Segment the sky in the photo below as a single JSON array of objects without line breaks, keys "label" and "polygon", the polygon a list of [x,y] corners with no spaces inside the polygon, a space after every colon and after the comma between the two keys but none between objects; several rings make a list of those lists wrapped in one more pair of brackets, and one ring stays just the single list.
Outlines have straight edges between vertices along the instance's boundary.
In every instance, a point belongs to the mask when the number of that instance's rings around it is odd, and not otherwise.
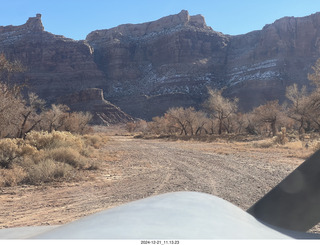
[{"label": "sky", "polygon": [[178,13],[182,10],[188,10],[190,15],[200,14],[204,16],[207,24],[213,28],[213,30],[232,35],[244,34],[256,30],[261,30],[264,25],[273,23],[277,19],[287,16],[301,17],[309,15],[320,11],[320,0],[130,0],[39,0],[0,0],[1,11],[0,20],[0,26],[13,25],[21,25],[25,23],[29,17],[35,17],[37,13],[42,13],[42,22],[46,31],[77,40],[85,39],[86,35],[95,30],[104,29],[108,29],[123,24],[131,23],[134,24],[157,20],[162,17]]}]

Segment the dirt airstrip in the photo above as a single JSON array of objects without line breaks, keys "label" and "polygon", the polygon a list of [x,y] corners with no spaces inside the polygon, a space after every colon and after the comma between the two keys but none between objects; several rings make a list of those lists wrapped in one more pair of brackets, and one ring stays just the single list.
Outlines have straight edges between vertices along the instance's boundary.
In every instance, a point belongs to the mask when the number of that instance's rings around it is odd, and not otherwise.
[{"label": "dirt airstrip", "polygon": [[216,195],[246,210],[305,160],[291,156],[290,151],[276,148],[268,149],[249,147],[243,144],[215,142],[209,143],[193,141],[172,141],[155,139],[147,140],[134,138],[130,136],[110,136],[109,141],[99,149],[96,160],[101,162],[98,170],[87,171],[82,181],[36,186],[29,186],[7,187],[0,189],[0,228],[24,226],[54,225],[66,223],[87,215],[132,201],[158,194],[177,191],[196,191]]}]

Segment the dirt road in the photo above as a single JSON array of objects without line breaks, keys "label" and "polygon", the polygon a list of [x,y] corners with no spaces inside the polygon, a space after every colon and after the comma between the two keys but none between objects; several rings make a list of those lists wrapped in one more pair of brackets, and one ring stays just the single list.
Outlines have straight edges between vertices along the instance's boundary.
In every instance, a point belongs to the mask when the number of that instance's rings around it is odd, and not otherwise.
[{"label": "dirt road", "polygon": [[[25,186],[5,188],[0,189],[0,228],[22,226],[48,225],[63,224],[87,215],[131,201],[158,194],[176,191],[197,191],[213,194],[231,202],[245,210],[272,188],[301,163],[303,159],[288,158],[285,153],[279,150],[249,149],[232,144],[222,143],[210,143],[137,139],[127,136],[112,136],[107,144],[100,149],[101,169],[90,172],[85,181],[81,181],[74,183],[58,183],[53,185],[35,186]],[[113,156],[112,160],[108,158],[104,159],[102,155]]]}]

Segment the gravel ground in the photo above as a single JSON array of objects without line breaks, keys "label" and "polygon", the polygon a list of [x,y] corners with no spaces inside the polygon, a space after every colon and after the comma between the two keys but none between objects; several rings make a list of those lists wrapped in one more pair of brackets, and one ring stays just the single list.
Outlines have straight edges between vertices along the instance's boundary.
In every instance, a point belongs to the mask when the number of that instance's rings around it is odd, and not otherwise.
[{"label": "gravel ground", "polygon": [[178,191],[196,191],[216,195],[246,210],[276,185],[302,162],[302,159],[287,157],[286,152],[276,149],[250,149],[233,144],[223,143],[211,143],[137,139],[127,136],[112,136],[110,140],[100,151],[100,155],[114,156],[113,161],[107,158],[101,161],[101,169],[91,172],[86,181],[71,183],[58,183],[53,185],[9,187],[0,189],[0,228],[37,225],[50,225],[63,224],[90,214],[131,201],[163,193]]}]

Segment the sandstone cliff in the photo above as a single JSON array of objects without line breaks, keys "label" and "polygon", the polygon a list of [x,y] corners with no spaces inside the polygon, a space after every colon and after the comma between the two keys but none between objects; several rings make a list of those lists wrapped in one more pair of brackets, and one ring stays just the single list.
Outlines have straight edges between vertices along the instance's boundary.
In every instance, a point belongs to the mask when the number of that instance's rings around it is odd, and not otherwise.
[{"label": "sandstone cliff", "polygon": [[[123,123],[134,120],[119,109],[119,108],[104,100],[101,89],[89,89],[93,87],[101,87],[100,85],[106,83],[105,76],[98,68],[93,59],[93,51],[89,44],[85,41],[76,41],[61,36],[55,35],[45,31],[41,21],[41,15],[37,13],[37,16],[29,18],[25,24],[20,26],[12,26],[0,27],[0,53],[4,53],[8,59],[21,61],[27,69],[20,81],[26,82],[29,90],[34,91],[49,103],[65,102],[71,109],[75,110],[90,111],[93,115],[93,123],[100,124],[112,124],[121,122]],[[64,98],[63,100],[58,98]]]},{"label": "sandstone cliff", "polygon": [[20,59],[29,69],[24,75],[31,88],[52,103],[59,97],[89,88],[103,88],[105,98],[129,114],[139,118],[149,119],[164,112],[169,108],[175,106],[192,106],[199,107],[206,97],[207,87],[220,88],[226,87],[225,94],[229,96],[236,96],[240,98],[240,108],[246,110],[272,99],[285,100],[285,86],[295,83],[308,85],[307,74],[311,71],[311,67],[320,56],[320,13],[300,18],[285,17],[265,26],[262,30],[254,31],[243,35],[231,36],[216,32],[206,25],[204,17],[200,15],[190,16],[188,12],[183,10],[178,14],[165,17],[155,21],[139,24],[127,24],[105,30],[92,31],[84,41],[76,41],[44,31],[41,21],[41,15],[30,18],[25,25],[0,27],[0,52],[4,52],[10,59]]},{"label": "sandstone cliff", "polygon": [[29,18],[25,24],[20,26],[12,26],[0,27],[0,53],[4,53],[9,60],[20,60],[27,69],[24,75],[24,82],[33,90],[50,102],[54,102],[58,96],[71,93],[78,90],[90,87],[97,87],[101,82],[105,80],[104,74],[98,69],[93,59],[92,52],[92,48],[84,41],[76,41],[61,36],[55,35],[45,31],[41,21],[41,15],[37,13],[37,16]]},{"label": "sandstone cliff", "polygon": [[[132,113],[136,116],[146,118],[146,106],[150,108],[147,114],[148,119],[166,111],[169,107],[176,106],[196,105],[200,103],[208,85],[216,86],[223,82],[222,77],[224,69],[229,37],[213,30],[205,24],[203,16],[189,16],[188,11],[181,11],[179,14],[162,18],[162,19],[152,22],[135,25],[129,24],[106,30],[95,31],[89,34],[86,39],[93,48],[95,60],[99,67],[105,74],[108,81],[103,88],[107,99],[123,108],[128,114]],[[156,102],[167,101],[165,106]],[[151,108],[149,104],[155,104],[157,108]],[[132,104],[137,105],[132,108]]]},{"label": "sandstone cliff", "polygon": [[[319,56],[319,43],[320,13],[301,18],[286,17],[266,26],[261,31],[254,31],[244,35],[232,36],[213,31],[206,23],[202,16],[189,16],[188,11],[182,11],[178,14],[166,17],[156,21],[135,25],[122,25],[111,29],[94,31],[88,35],[86,40],[94,49],[94,58],[99,67],[105,74],[108,82],[104,86],[107,99],[120,106],[123,110],[138,116],[150,118],[158,113],[163,112],[171,106],[198,106],[206,97],[206,86],[217,88],[227,87],[225,95],[240,97],[240,109],[246,110],[272,99],[285,100],[285,87],[293,83],[308,84],[307,73],[311,71],[311,67]],[[151,104],[158,104],[158,108],[149,109]],[[161,101],[166,101],[165,105],[156,103]],[[135,101],[136,107],[131,106]]]},{"label": "sandstone cliff", "polygon": [[320,37],[320,12],[309,16],[299,18],[289,17],[285,17],[265,26],[261,31],[256,31],[243,35],[230,37],[229,49],[226,66],[226,72],[225,81],[228,88],[228,93],[240,97],[243,108],[250,108],[270,100],[278,99],[283,102],[285,95],[285,87],[293,83],[304,85],[309,85],[307,78],[307,74],[312,72],[311,67],[320,56],[320,45],[319,41]]}]

